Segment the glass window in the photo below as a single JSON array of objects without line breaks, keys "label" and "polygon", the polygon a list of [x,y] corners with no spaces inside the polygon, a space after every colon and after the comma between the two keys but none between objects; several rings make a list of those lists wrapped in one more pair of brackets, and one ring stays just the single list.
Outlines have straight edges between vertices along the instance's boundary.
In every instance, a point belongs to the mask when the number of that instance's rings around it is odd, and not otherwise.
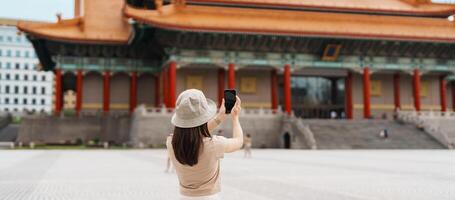
[{"label": "glass window", "polygon": [[46,81],[46,76],[44,74],[42,77],[42,81]]},{"label": "glass window", "polygon": [[19,92],[19,87],[17,86],[15,86],[14,91],[15,94],[18,94]]},{"label": "glass window", "polygon": [[12,42],[12,37],[11,36],[7,36],[7,40],[8,42]]},{"label": "glass window", "polygon": [[9,104],[9,98],[5,98],[5,104]]},{"label": "glass window", "polygon": [[20,57],[21,55],[19,50],[16,50],[16,57]]},{"label": "glass window", "polygon": [[11,64],[12,63],[8,62],[6,64],[6,69],[10,69],[11,68]]},{"label": "glass window", "polygon": [[28,89],[25,85],[23,89],[25,95],[26,94],[28,93]]},{"label": "glass window", "polygon": [[37,91],[36,87],[33,87],[32,90],[32,94],[36,94],[36,89]]},{"label": "glass window", "polygon": [[25,57],[28,58],[29,56],[29,51],[26,51],[25,53]]},{"label": "glass window", "polygon": [[18,102],[18,98],[14,98],[14,104],[18,104],[19,100]]},{"label": "glass window", "polygon": [[6,80],[10,80],[10,74],[6,74]]},{"label": "glass window", "polygon": [[11,50],[7,50],[6,53],[6,57],[11,57]]},{"label": "glass window", "polygon": [[10,93],[10,88],[11,87],[7,86],[5,88],[5,93],[8,94]]},{"label": "glass window", "polygon": [[2,66],[2,62],[0,62],[0,69]]},{"label": "glass window", "polygon": [[15,76],[15,80],[19,80],[19,75],[17,73]]},{"label": "glass window", "polygon": [[15,69],[20,69],[20,63],[16,63],[15,65]]},{"label": "glass window", "polygon": [[27,99],[24,98],[23,100],[23,104],[26,105],[27,103]]},{"label": "glass window", "polygon": [[8,108],[4,108],[4,109],[7,113],[9,110]]},{"label": "glass window", "polygon": [[41,93],[44,94],[45,94],[45,87],[42,87],[41,89]]},{"label": "glass window", "polygon": [[41,99],[41,105],[45,105],[45,99]]},{"label": "glass window", "polygon": [[36,99],[32,99],[32,104],[35,105],[36,103]]},{"label": "glass window", "polygon": [[28,76],[26,75],[24,75],[24,80],[27,81],[28,81]]},{"label": "glass window", "polygon": [[23,39],[19,36],[17,36],[16,39],[17,42],[21,42],[22,40]]},{"label": "glass window", "polygon": [[24,64],[24,69],[27,70],[28,70],[29,65],[27,64],[28,63]]},{"label": "glass window", "polygon": [[19,110],[16,108],[14,108],[13,111],[16,112]]},{"label": "glass window", "polygon": [[37,80],[37,76],[35,75],[33,75],[33,81],[36,81]]},{"label": "glass window", "polygon": [[3,36],[0,36],[0,42],[3,42]]},{"label": "glass window", "polygon": [[2,56],[2,50],[0,48],[0,56]]}]

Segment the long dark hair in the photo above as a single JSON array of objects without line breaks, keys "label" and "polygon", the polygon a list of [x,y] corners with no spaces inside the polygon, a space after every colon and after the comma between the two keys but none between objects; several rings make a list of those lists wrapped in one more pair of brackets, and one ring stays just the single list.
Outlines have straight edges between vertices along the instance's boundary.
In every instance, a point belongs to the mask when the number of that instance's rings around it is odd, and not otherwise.
[{"label": "long dark hair", "polygon": [[181,164],[186,165],[192,166],[198,164],[198,158],[199,154],[203,149],[203,140],[206,136],[212,138],[208,130],[207,123],[204,124],[196,127],[190,128],[185,128],[175,127],[172,140],[172,145],[175,157]]}]

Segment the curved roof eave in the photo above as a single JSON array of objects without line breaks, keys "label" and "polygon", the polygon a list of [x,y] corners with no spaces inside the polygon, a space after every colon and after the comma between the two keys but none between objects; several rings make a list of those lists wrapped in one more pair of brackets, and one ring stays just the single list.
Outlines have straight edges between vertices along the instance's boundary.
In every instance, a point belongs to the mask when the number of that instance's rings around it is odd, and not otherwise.
[{"label": "curved roof eave", "polygon": [[40,38],[56,41],[71,43],[100,44],[127,44],[130,38],[131,30],[128,30],[129,33],[112,34],[101,31],[92,32],[89,34],[85,31],[81,25],[84,22],[80,19],[76,18],[75,19],[65,20],[55,23],[30,22],[26,21],[18,21],[17,28],[21,31],[33,36]]},{"label": "curved roof eave", "polygon": [[216,32],[225,32],[251,34],[280,35],[314,37],[329,37],[363,39],[376,39],[395,40],[441,42],[455,43],[455,24],[444,19],[419,17],[387,16],[317,12],[278,10],[271,10],[244,8],[187,5],[178,9],[173,4],[162,7],[161,11],[153,10],[138,9],[127,5],[124,8],[124,15],[140,22],[145,23],[158,28],[185,31]]},{"label": "curved roof eave", "polygon": [[455,5],[430,3],[418,3],[414,4],[401,0],[364,0],[360,1],[356,0],[293,0],[228,0],[187,0],[191,3],[202,4],[211,4],[228,5],[245,6],[268,7],[273,7],[293,9],[323,10],[326,11],[351,12],[366,13],[370,13],[398,15],[433,16],[448,16],[455,13]]}]

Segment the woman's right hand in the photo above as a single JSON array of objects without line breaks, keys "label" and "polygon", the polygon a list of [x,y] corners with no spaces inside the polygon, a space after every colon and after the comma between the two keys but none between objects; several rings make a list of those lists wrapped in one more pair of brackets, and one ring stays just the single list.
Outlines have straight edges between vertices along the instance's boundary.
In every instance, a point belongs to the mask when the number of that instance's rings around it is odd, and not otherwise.
[{"label": "woman's right hand", "polygon": [[236,97],[236,101],[234,106],[231,111],[232,120],[233,119],[238,119],[239,116],[241,112],[241,101],[239,97],[237,95]]}]

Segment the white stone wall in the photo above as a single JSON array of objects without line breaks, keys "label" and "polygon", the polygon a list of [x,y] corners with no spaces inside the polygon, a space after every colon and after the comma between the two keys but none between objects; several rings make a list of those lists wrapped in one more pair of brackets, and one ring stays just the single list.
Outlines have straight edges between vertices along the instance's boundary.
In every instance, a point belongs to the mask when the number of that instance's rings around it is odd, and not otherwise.
[{"label": "white stone wall", "polygon": [[35,70],[39,62],[31,44],[24,35],[17,35],[17,29],[13,26],[0,26],[0,112],[10,112],[17,115],[21,115],[25,111],[50,113],[52,111],[53,99],[53,81],[54,77],[52,72],[44,72]]}]

